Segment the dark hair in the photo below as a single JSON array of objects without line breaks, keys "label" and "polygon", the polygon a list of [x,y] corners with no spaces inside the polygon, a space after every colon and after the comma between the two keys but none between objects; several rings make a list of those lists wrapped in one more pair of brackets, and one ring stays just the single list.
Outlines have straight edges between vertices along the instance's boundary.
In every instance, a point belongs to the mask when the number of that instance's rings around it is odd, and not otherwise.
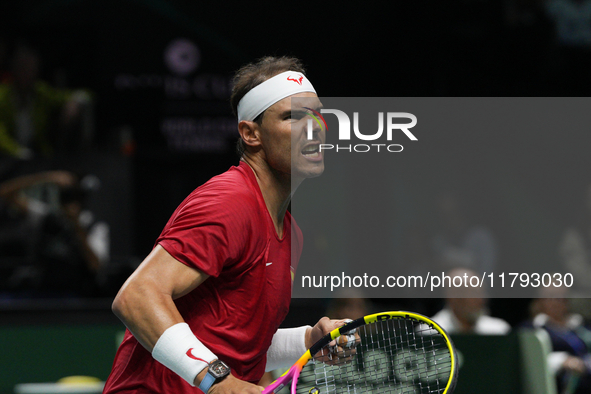
[{"label": "dark hair", "polygon": [[[304,68],[300,60],[296,58],[284,56],[280,57],[267,56],[259,59],[254,62],[241,67],[236,73],[233,79],[233,87],[230,101],[233,112],[237,117],[237,108],[240,101],[249,91],[263,82],[285,71],[296,71],[305,74]],[[238,155],[241,156],[244,152],[245,146],[241,138],[239,136],[236,147]],[[264,111],[253,120],[257,123],[261,125],[263,116],[265,111]]]}]

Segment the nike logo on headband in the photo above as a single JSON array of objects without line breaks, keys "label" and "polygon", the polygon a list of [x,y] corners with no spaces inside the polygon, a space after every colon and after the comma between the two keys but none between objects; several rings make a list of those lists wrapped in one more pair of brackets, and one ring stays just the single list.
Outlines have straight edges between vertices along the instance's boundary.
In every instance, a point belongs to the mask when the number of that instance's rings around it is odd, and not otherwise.
[{"label": "nike logo on headband", "polygon": [[237,108],[238,116],[239,121],[245,120],[252,121],[261,113],[275,103],[285,98],[298,93],[309,92],[315,93],[315,90],[310,82],[303,74],[296,71],[285,71],[261,83],[250,90],[240,101]]},{"label": "nike logo on headband", "polygon": [[288,76],[287,79],[288,80],[298,83],[300,85],[302,85],[303,77],[304,76],[301,76],[297,79],[291,78],[291,76]]}]

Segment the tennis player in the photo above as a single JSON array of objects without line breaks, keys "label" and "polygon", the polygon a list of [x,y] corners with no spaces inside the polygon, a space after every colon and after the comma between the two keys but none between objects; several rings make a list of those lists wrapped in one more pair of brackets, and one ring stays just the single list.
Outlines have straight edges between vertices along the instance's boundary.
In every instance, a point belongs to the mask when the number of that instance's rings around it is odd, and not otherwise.
[{"label": "tennis player", "polygon": [[306,97],[307,107],[319,110],[321,104],[298,59],[267,57],[241,68],[235,76],[231,104],[238,117],[239,145],[242,152],[240,164],[213,178],[190,194],[175,211],[157,240],[153,250],[125,283],[114,300],[113,311],[128,327],[103,393],[198,393],[196,386],[205,393],[259,393],[263,388],[256,385],[265,371],[289,366],[323,335],[344,324],[342,320],[323,318],[313,327],[307,326],[290,329],[277,329],[288,312],[294,275],[302,248],[302,234],[287,209],[292,193],[304,179],[320,175],[324,170],[323,156],[318,147],[325,140],[324,131],[316,123],[311,141],[307,137],[307,115],[305,109],[292,111],[292,97]]}]

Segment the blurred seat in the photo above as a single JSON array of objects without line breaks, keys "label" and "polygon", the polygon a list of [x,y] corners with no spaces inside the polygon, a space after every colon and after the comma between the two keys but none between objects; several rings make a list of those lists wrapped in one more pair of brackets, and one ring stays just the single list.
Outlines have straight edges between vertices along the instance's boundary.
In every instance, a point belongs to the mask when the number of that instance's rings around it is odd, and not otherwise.
[{"label": "blurred seat", "polygon": [[548,356],[552,350],[550,338],[547,332],[542,329],[524,329],[518,332],[521,353],[522,373],[522,385],[524,394],[557,394],[557,389],[554,377],[550,371],[547,362]]}]

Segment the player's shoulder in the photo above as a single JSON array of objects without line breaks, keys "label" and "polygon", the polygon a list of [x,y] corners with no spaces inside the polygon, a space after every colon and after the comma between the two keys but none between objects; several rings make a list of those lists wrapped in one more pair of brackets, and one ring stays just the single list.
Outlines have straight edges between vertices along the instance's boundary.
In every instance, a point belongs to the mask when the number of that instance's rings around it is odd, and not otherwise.
[{"label": "player's shoulder", "polygon": [[257,192],[257,184],[253,174],[248,174],[249,169],[242,165],[232,167],[227,171],[212,178],[204,184],[195,189],[185,200],[181,205],[189,209],[192,207],[199,207],[210,211],[215,210],[223,210],[229,213],[238,211],[245,214],[258,212],[260,207]]}]

